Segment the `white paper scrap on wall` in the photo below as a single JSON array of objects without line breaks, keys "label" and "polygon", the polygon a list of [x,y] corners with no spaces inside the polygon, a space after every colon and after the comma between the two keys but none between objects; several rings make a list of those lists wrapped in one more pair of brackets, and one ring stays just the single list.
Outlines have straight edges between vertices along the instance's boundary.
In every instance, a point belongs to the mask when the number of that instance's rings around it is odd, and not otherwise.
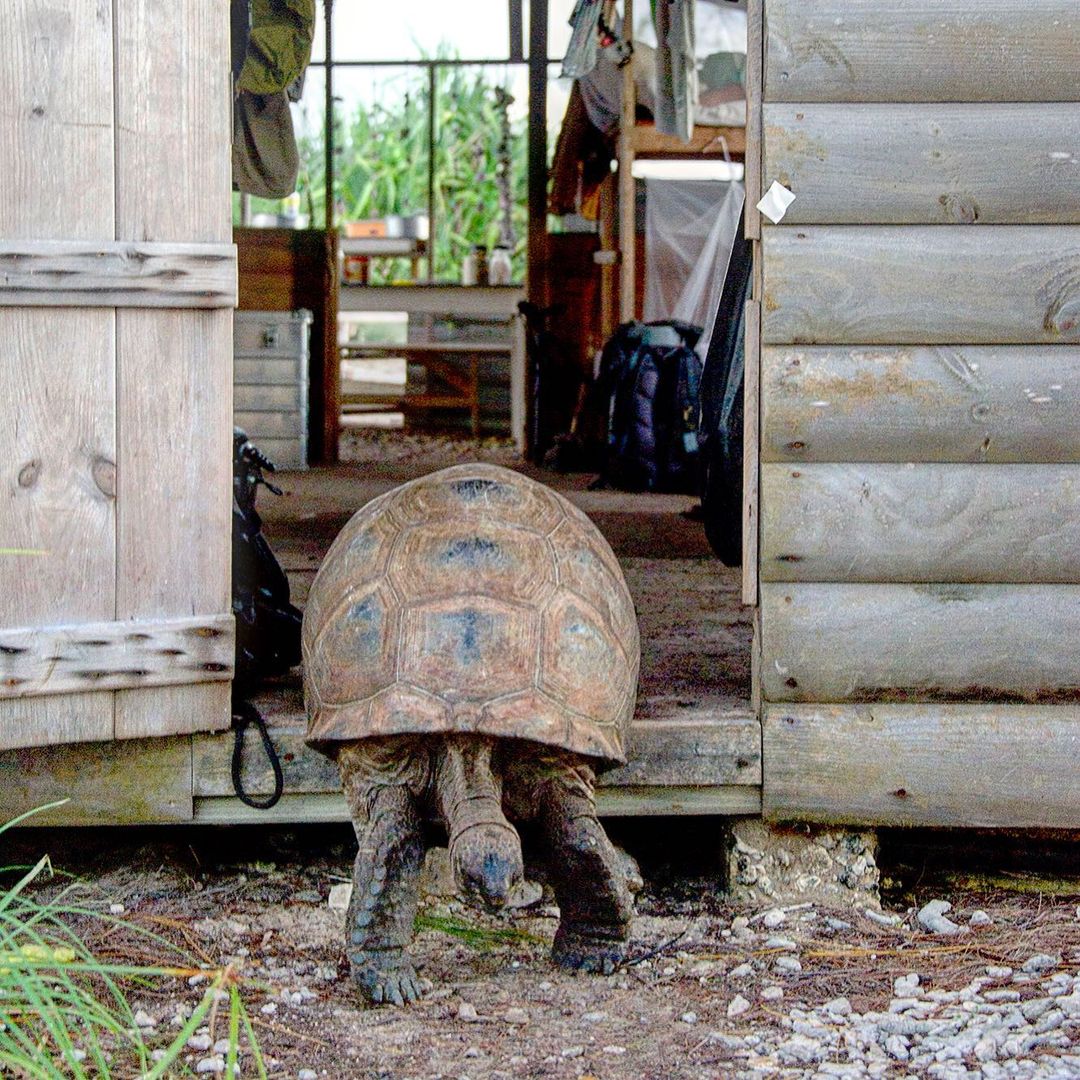
[{"label": "white paper scrap on wall", "polygon": [[757,204],[757,209],[774,224],[778,224],[782,220],[790,206],[796,197],[793,192],[775,180],[765,195]]}]

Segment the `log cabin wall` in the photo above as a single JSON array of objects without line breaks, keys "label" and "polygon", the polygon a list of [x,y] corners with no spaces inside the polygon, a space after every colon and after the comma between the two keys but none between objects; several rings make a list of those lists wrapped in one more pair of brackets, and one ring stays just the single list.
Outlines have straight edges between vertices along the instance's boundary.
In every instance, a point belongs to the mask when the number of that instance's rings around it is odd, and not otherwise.
[{"label": "log cabin wall", "polygon": [[760,224],[758,300],[761,314],[760,379],[760,467],[760,614],[758,681],[763,703],[764,812],[769,818],[898,825],[1080,827],[1080,379],[1080,8],[1070,0],[764,0],[759,66],[760,189],[778,180],[797,196],[781,225]]},{"label": "log cabin wall", "polygon": [[[0,699],[0,748],[118,739],[127,741],[228,726],[233,650],[230,592],[231,412],[231,327],[237,277],[229,221],[229,125],[228,8],[217,0],[148,4],[141,0],[73,0],[61,5],[16,0],[5,8],[5,32],[0,44],[0,89],[6,105],[0,145],[8,185],[0,207],[0,338],[5,344],[0,389],[9,416],[0,436]],[[190,791],[177,781],[145,795],[142,820],[188,819],[193,811]]]}]

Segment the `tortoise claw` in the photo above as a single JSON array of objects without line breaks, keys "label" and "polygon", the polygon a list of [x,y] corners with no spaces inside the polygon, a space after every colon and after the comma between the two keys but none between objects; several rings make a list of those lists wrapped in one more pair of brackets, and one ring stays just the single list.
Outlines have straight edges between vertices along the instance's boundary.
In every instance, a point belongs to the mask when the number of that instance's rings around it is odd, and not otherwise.
[{"label": "tortoise claw", "polygon": [[372,1005],[390,1005],[401,1006],[417,1002],[422,996],[420,981],[410,960],[402,954],[387,950],[356,953],[351,958],[352,976],[366,1000]]}]

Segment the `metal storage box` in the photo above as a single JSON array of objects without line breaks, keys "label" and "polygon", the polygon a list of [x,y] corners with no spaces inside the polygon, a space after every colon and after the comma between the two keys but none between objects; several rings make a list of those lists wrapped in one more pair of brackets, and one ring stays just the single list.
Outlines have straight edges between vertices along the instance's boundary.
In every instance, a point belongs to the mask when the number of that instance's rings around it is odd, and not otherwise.
[{"label": "metal storage box", "polygon": [[252,441],[279,467],[300,468],[307,466],[309,340],[312,312],[302,309],[294,312],[266,311],[236,311],[234,318],[234,417],[236,425],[244,429]]}]

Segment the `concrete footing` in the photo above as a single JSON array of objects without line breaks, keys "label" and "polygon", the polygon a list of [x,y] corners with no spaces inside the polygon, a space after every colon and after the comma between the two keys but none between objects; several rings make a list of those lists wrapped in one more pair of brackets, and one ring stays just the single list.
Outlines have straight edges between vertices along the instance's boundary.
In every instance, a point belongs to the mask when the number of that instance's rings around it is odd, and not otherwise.
[{"label": "concrete footing", "polygon": [[761,819],[747,818],[731,823],[728,853],[728,883],[731,900],[757,906],[808,902],[830,907],[856,907],[880,909],[879,887],[880,875],[877,863],[877,839],[874,831],[800,826],[783,828],[766,825]]}]

